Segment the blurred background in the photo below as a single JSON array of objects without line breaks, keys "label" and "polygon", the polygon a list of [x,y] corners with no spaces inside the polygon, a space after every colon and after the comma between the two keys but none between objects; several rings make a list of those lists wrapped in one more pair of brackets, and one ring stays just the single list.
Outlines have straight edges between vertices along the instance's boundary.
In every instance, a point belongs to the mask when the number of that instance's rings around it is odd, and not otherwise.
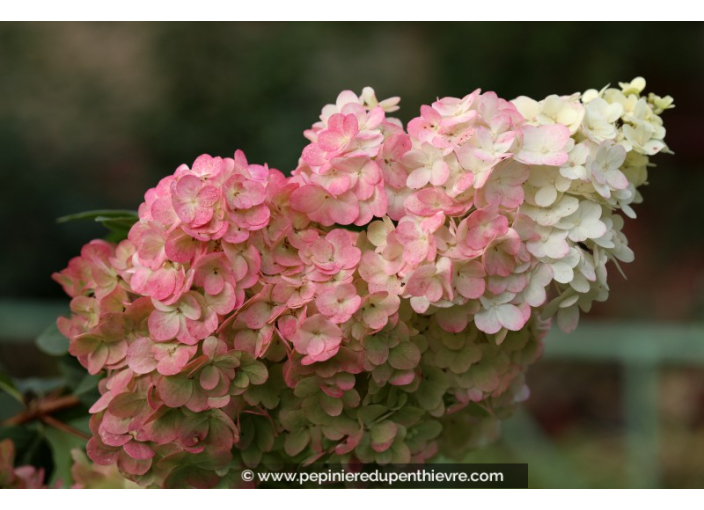
[{"label": "blurred background", "polygon": [[286,172],[294,168],[305,141],[301,132],[317,120],[319,110],[342,90],[374,86],[378,97],[402,96],[400,118],[405,122],[417,115],[419,106],[441,96],[462,96],[479,87],[509,98],[524,94],[539,99],[553,93],[567,94],[645,76],[648,92],[674,96],[677,107],[664,114],[668,145],[676,154],[655,156],[644,204],[637,206],[638,221],[628,220],[625,230],[637,259],[626,267],[627,281],[612,270],[610,301],[597,307],[570,338],[551,333],[544,358],[528,373],[532,395],[523,411],[506,425],[503,439],[475,456],[477,461],[529,462],[532,487],[704,487],[704,198],[704,173],[701,166],[704,72],[704,24],[621,23],[595,24],[557,23],[346,24],[328,23],[144,23],[1,23],[0,28],[0,228],[0,369],[20,382],[57,375],[54,360],[34,347],[33,339],[69,302],[49,276],[64,267],[86,242],[105,233],[94,222],[55,223],[59,216],[99,208],[136,209],[145,191],[182,163],[190,163],[201,153],[228,156],[241,147],[251,162],[264,163]]}]

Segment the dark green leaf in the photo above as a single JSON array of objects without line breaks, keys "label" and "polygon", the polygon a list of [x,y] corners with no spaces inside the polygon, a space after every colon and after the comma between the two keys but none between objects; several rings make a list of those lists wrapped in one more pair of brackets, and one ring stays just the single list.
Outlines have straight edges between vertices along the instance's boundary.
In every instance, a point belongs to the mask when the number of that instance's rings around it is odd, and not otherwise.
[{"label": "dark green leaf", "polygon": [[67,487],[72,483],[71,469],[73,462],[71,455],[71,449],[75,448],[84,449],[86,444],[84,440],[61,430],[51,427],[46,427],[45,436],[51,448],[54,465],[54,472],[50,484],[60,481]]},{"label": "dark green leaf", "polygon": [[61,356],[68,353],[69,339],[62,335],[58,329],[57,325],[53,323],[42,332],[36,340],[37,347],[43,352],[52,356]]},{"label": "dark green leaf", "polygon": [[138,214],[136,211],[126,210],[93,210],[64,216],[57,219],[57,223],[63,223],[80,220],[87,220],[104,221],[97,218],[114,219],[134,218],[135,222],[138,218]]},{"label": "dark green leaf", "polygon": [[65,384],[62,378],[46,378],[33,377],[29,378],[17,379],[15,381],[16,388],[24,395],[31,394],[41,397],[45,396],[49,393],[57,389],[62,388]]},{"label": "dark green leaf", "polygon": [[80,220],[92,220],[100,223],[109,230],[108,235],[104,238],[108,241],[117,243],[127,238],[127,236],[131,228],[139,219],[137,212],[128,210],[95,210],[64,216],[57,219],[57,223],[62,223]]},{"label": "dark green leaf", "polygon": [[76,396],[80,396],[90,392],[97,389],[99,381],[101,380],[101,375],[96,375],[86,374],[82,380],[78,384],[74,389],[73,392]]},{"label": "dark green leaf", "polygon": [[80,386],[87,374],[86,369],[82,367],[76,358],[67,355],[58,358],[57,366],[69,389],[73,392]]},{"label": "dark green leaf", "polygon": [[15,445],[16,451],[20,452],[26,450],[34,441],[38,431],[27,427],[19,426],[5,426],[0,428],[0,441],[6,439],[12,440]]},{"label": "dark green leaf", "polygon": [[0,373],[0,390],[5,392],[11,396],[16,400],[21,403],[25,402],[20,391],[18,391],[12,379],[9,375],[4,373]]},{"label": "dark green leaf", "polygon": [[116,233],[128,233],[131,228],[139,219],[135,217],[126,217],[112,218],[101,216],[95,218],[95,221],[101,223],[103,226]]},{"label": "dark green leaf", "polygon": [[54,466],[51,452],[40,426],[35,422],[19,426],[14,426],[0,427],[0,440],[9,439],[13,441],[16,451],[15,462],[15,466],[30,465],[44,469],[46,474],[50,475],[53,471]]},{"label": "dark green leaf", "polygon": [[7,419],[17,414],[26,408],[24,404],[17,401],[16,398],[7,393],[0,391],[0,423]]}]

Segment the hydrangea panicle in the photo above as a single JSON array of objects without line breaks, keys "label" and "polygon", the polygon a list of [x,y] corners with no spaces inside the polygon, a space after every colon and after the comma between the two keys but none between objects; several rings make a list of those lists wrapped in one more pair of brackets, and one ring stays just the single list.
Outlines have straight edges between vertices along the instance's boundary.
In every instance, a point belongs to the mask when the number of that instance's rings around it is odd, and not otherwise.
[{"label": "hydrangea panicle", "polygon": [[[59,330],[70,339],[70,351],[91,374],[102,374],[100,399],[93,405],[88,455],[98,466],[116,465],[122,474],[143,486],[233,486],[235,469],[287,462],[424,462],[439,452],[458,454],[496,434],[498,421],[529,395],[523,374],[538,356],[552,316],[565,331],[576,328],[580,313],[608,297],[608,261],[632,261],[619,211],[633,218],[651,155],[666,151],[661,113],[672,106],[671,97],[641,96],[646,82],[640,78],[620,86],[536,101],[522,96],[510,102],[478,89],[463,98],[443,98],[423,107],[406,128],[389,114],[398,109],[398,97],[379,101],[372,89],[342,92],[305,134],[309,142],[290,177],[265,165],[250,164],[240,150],[230,158],[199,156],[190,168],[183,164],[146,193],[137,222],[119,245],[93,240],[54,278],[71,298],[71,317],[58,319]],[[19,472],[12,484],[34,483]]]}]

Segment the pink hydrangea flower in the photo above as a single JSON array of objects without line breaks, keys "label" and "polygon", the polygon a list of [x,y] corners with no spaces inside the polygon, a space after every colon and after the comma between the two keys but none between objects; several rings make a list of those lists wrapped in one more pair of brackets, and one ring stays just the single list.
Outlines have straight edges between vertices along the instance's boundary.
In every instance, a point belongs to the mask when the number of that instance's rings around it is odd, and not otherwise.
[{"label": "pink hydrangea flower", "polygon": [[[143,485],[201,488],[242,484],[230,467],[262,468],[276,463],[329,461],[343,464],[424,462],[444,450],[462,454],[467,444],[480,444],[496,425],[493,416],[505,416],[527,396],[524,371],[538,357],[551,315],[565,331],[576,328],[580,313],[608,297],[608,260],[631,261],[620,211],[633,218],[638,186],[645,184],[649,155],[666,150],[660,113],[672,104],[668,98],[640,97],[642,78],[615,89],[511,102],[479,89],[461,98],[446,97],[421,107],[420,115],[406,125],[386,114],[397,110],[398,98],[378,101],[373,90],[343,91],[304,135],[309,141],[290,177],[266,165],[250,164],[241,150],[226,159],[202,154],[190,167],[182,165],[146,193],[136,222],[123,242],[92,241],[54,278],[71,298],[71,315],[56,321],[61,332],[69,338],[69,351],[92,374],[102,374],[99,400],[91,407],[89,457],[100,466],[116,465],[119,472]],[[481,407],[491,418],[476,415]]]},{"label": "pink hydrangea flower", "polygon": [[342,332],[338,326],[321,314],[316,314],[302,321],[297,330],[291,339],[297,352],[304,354],[301,364],[306,365],[327,360],[336,354],[342,341]]},{"label": "pink hydrangea flower", "polygon": [[220,192],[216,187],[204,183],[196,176],[187,174],[172,183],[172,193],[174,209],[181,220],[182,221],[192,227],[199,227],[209,222],[213,216],[213,211],[212,207],[220,198]]},{"label": "pink hydrangea flower", "polygon": [[457,230],[457,239],[461,250],[465,250],[466,253],[471,254],[484,249],[493,239],[505,235],[509,228],[507,217],[499,213],[497,207],[487,207],[487,208],[476,210],[460,223]]},{"label": "pink hydrangea flower", "polygon": [[359,309],[361,302],[361,298],[357,293],[355,286],[351,284],[342,284],[326,291],[320,294],[316,299],[315,303],[319,311],[333,322],[337,324],[347,322],[355,312]]},{"label": "pink hydrangea flower", "polygon": [[291,194],[291,206],[296,210],[307,214],[310,219],[319,223],[324,226],[330,226],[335,224],[344,225],[349,225],[355,222],[359,214],[359,205],[358,200],[352,191],[347,191],[338,196],[333,196],[321,186],[313,184],[305,184]]},{"label": "pink hydrangea flower", "polygon": [[560,166],[566,163],[568,159],[568,154],[566,150],[568,143],[571,139],[569,129],[562,125],[557,124],[537,127],[528,125],[522,127],[523,142],[521,150],[515,157],[520,162],[531,165],[541,165]]}]

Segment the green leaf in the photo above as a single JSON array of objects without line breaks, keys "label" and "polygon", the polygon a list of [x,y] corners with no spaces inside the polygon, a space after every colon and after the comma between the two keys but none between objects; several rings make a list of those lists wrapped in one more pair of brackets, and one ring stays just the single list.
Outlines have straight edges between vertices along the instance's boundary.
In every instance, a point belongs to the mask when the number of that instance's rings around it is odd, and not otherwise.
[{"label": "green leaf", "polygon": [[7,439],[11,439],[14,444],[17,452],[22,452],[26,450],[36,442],[38,431],[25,427],[13,425],[14,426],[8,426],[0,427],[0,441]]},{"label": "green leaf", "polygon": [[137,212],[128,210],[95,210],[64,216],[57,219],[57,223],[64,223],[72,221],[85,220],[92,220],[101,224],[111,232],[106,236],[106,240],[116,243],[126,239],[131,228],[139,219]]},{"label": "green leaf", "polygon": [[111,218],[103,216],[99,216],[95,218],[95,222],[100,222],[105,227],[116,234],[122,235],[126,235],[139,218],[131,217],[123,217]]},{"label": "green leaf", "polygon": [[61,375],[69,389],[74,392],[82,382],[88,373],[85,368],[81,366],[79,361],[75,358],[71,356],[66,355],[58,358],[57,361],[57,367]]},{"label": "green leaf", "polygon": [[25,407],[23,403],[18,402],[16,398],[5,392],[0,391],[0,423],[23,411]]},{"label": "green leaf", "polygon": [[22,395],[17,389],[12,379],[9,375],[4,373],[0,373],[0,390],[5,392],[11,396],[20,403],[25,403]]},{"label": "green leaf", "polygon": [[118,217],[100,216],[95,217],[95,221],[102,223],[106,225],[111,225],[117,228],[128,228],[132,226],[135,222],[139,218],[134,216],[120,216]]},{"label": "green leaf", "polygon": [[86,374],[84,378],[80,381],[73,391],[74,395],[79,396],[83,395],[92,391],[97,390],[98,384],[102,377],[100,375],[96,375]]},{"label": "green leaf", "polygon": [[71,454],[72,448],[78,448],[84,451],[86,442],[82,439],[61,430],[51,427],[46,427],[45,432],[45,436],[50,446],[52,452],[54,464],[54,470],[50,484],[51,486],[58,481],[62,482],[64,487],[69,487],[73,483],[71,472],[73,461]]},{"label": "green leaf", "polygon": [[31,424],[25,424],[21,426],[0,427],[0,440],[9,439],[13,441],[16,450],[15,461],[15,466],[30,465],[45,469],[47,473],[51,472],[54,466],[51,452],[39,425],[38,427],[36,422]]},{"label": "green leaf", "polygon": [[61,356],[68,353],[69,343],[69,339],[61,334],[56,324],[54,322],[42,332],[36,340],[37,347],[43,352],[52,356]]},{"label": "green leaf", "polygon": [[62,378],[51,378],[29,377],[31,378],[15,379],[15,386],[19,392],[24,395],[31,394],[41,397],[45,396],[51,392],[63,387],[64,386],[64,382]]},{"label": "green leaf", "polygon": [[63,223],[81,220],[92,220],[100,222],[104,221],[106,219],[119,219],[134,218],[135,222],[138,218],[138,214],[136,211],[128,210],[94,210],[63,216],[57,219],[57,223]]}]

